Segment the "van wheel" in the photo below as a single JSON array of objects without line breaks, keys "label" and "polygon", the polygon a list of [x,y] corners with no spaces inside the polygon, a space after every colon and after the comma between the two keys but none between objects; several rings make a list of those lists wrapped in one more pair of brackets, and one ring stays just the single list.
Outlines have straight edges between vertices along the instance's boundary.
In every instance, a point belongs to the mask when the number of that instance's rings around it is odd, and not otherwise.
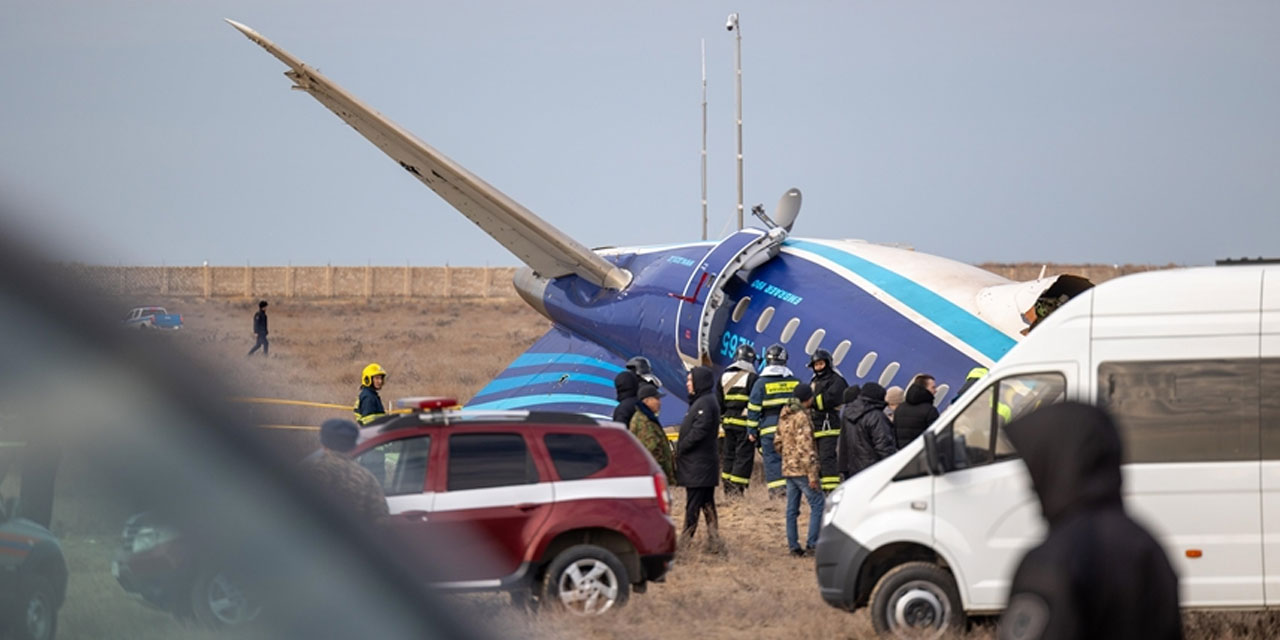
[{"label": "van wheel", "polygon": [[552,562],[546,574],[546,601],[572,613],[584,616],[599,615],[625,604],[629,596],[630,587],[625,568],[615,554],[606,549],[593,545],[583,544],[571,547],[560,553]]},{"label": "van wheel", "polygon": [[873,626],[878,634],[904,638],[938,638],[949,630],[962,631],[966,619],[954,580],[950,573],[934,564],[925,562],[908,562],[891,569],[877,583],[871,595],[871,615]]}]

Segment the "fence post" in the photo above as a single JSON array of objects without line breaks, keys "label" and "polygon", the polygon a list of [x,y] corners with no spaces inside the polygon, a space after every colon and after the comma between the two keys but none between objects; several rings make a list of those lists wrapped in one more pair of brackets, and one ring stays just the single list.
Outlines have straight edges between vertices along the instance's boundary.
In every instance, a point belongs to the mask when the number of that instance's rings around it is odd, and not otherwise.
[{"label": "fence post", "polygon": [[452,296],[451,285],[451,272],[450,267],[447,262],[444,268],[444,274],[443,279],[444,283],[443,292],[443,297],[448,298]]},{"label": "fence post", "polygon": [[405,298],[411,298],[412,280],[409,264],[407,260],[404,270],[404,281],[403,294]]},{"label": "fence post", "polygon": [[367,263],[365,272],[364,285],[364,298],[367,303],[371,297],[372,289],[372,270],[371,263]]},{"label": "fence post", "polygon": [[326,267],[325,275],[327,294],[329,298],[333,298],[335,295],[335,286],[334,279],[335,281],[334,267],[330,264]]},{"label": "fence post", "polygon": [[168,272],[168,267],[162,265],[161,270],[160,295],[167,296],[170,290]]},{"label": "fence post", "polygon": [[252,297],[252,269],[247,261],[244,272],[244,296],[247,298]]},{"label": "fence post", "polygon": [[490,297],[490,292],[492,277],[492,268],[486,265],[483,272],[482,297],[486,299]]},{"label": "fence post", "polygon": [[286,298],[293,298],[295,294],[295,269],[290,262],[286,268]]},{"label": "fence post", "polygon": [[212,275],[207,261],[205,261],[203,265],[203,297],[206,299],[210,298],[212,287]]}]

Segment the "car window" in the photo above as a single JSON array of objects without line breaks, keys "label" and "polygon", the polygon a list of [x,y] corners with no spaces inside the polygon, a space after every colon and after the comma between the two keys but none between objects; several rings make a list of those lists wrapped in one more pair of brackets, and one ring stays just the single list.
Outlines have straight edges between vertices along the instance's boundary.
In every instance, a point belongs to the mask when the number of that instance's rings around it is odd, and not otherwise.
[{"label": "car window", "polygon": [[1010,376],[987,388],[955,419],[951,427],[954,438],[955,468],[978,466],[1001,460],[1013,458],[1018,455],[1004,433],[1004,426],[1014,420],[1046,406],[1065,400],[1066,382],[1064,377],[1056,372]]},{"label": "car window", "polygon": [[447,490],[452,491],[536,483],[539,478],[523,435],[516,433],[469,433],[450,435],[449,440],[448,471]]},{"label": "car window", "polygon": [[381,444],[361,454],[356,460],[372,473],[382,486],[386,495],[400,495],[423,492],[425,486],[430,446],[430,436],[420,436],[389,441]]},{"label": "car window", "polygon": [[587,477],[603,469],[608,465],[609,459],[607,454],[595,437],[585,434],[548,434],[544,440],[556,471],[561,480],[574,480]]},{"label": "car window", "polygon": [[1216,360],[1101,363],[1098,369],[1099,390],[1098,403],[1110,411],[1117,423],[1124,441],[1126,462],[1168,462],[1257,460],[1259,456],[1259,424],[1260,418],[1259,363],[1257,359],[1224,360]]}]

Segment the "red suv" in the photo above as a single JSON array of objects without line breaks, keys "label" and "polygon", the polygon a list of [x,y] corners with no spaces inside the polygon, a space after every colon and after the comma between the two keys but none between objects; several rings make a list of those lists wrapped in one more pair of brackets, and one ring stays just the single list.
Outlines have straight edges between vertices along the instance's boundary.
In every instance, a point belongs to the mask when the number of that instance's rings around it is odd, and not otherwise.
[{"label": "red suv", "polygon": [[437,578],[441,588],[470,591],[510,591],[516,601],[557,603],[575,614],[596,615],[625,604],[631,591],[643,592],[648,581],[662,581],[675,551],[675,533],[666,478],[652,457],[624,427],[582,415],[531,411],[471,412],[453,410],[453,399],[402,400],[413,411],[388,416],[363,427],[354,458],[378,478],[385,491],[397,540],[411,549],[422,544],[435,556],[455,559]]}]

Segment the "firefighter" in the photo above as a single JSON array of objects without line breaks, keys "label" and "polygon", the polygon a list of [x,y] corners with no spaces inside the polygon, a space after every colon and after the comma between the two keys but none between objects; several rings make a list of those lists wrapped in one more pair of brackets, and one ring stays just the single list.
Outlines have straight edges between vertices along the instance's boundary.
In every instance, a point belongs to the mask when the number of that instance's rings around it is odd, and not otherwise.
[{"label": "firefighter", "polygon": [[824,349],[818,349],[812,354],[808,366],[814,372],[810,383],[813,393],[813,401],[810,411],[820,466],[820,480],[822,491],[828,492],[836,488],[842,482],[837,463],[837,443],[841,427],[839,408],[843,401],[843,393],[848,386],[847,382],[840,373],[836,371],[832,363],[832,354]]},{"label": "firefighter", "polygon": [[362,370],[361,385],[358,401],[354,411],[356,421],[362,425],[366,425],[386,413],[379,392],[385,384],[387,372],[382,366],[376,363],[371,363]]},{"label": "firefighter", "polygon": [[782,344],[773,344],[765,352],[765,366],[752,388],[748,404],[747,426],[749,440],[760,446],[764,467],[766,484],[771,498],[784,498],[786,481],[782,475],[781,458],[773,446],[781,410],[794,395],[794,390],[801,383],[787,366],[788,355]]},{"label": "firefighter", "polygon": [[628,360],[625,366],[627,370],[635,374],[640,380],[661,388],[662,386],[660,379],[652,373],[652,366],[650,360],[643,356],[634,356]]},{"label": "firefighter", "polygon": [[951,403],[960,397],[974,385],[978,381],[987,375],[990,371],[985,367],[974,367],[966,375],[965,381],[955,395],[952,396]]},{"label": "firefighter", "polygon": [[751,392],[758,377],[756,371],[756,354],[752,346],[744,343],[737,348],[733,363],[726,368],[721,378],[721,426],[725,434],[721,452],[722,484],[726,495],[741,495],[747,490],[754,463],[755,451],[747,433],[747,409]]}]

